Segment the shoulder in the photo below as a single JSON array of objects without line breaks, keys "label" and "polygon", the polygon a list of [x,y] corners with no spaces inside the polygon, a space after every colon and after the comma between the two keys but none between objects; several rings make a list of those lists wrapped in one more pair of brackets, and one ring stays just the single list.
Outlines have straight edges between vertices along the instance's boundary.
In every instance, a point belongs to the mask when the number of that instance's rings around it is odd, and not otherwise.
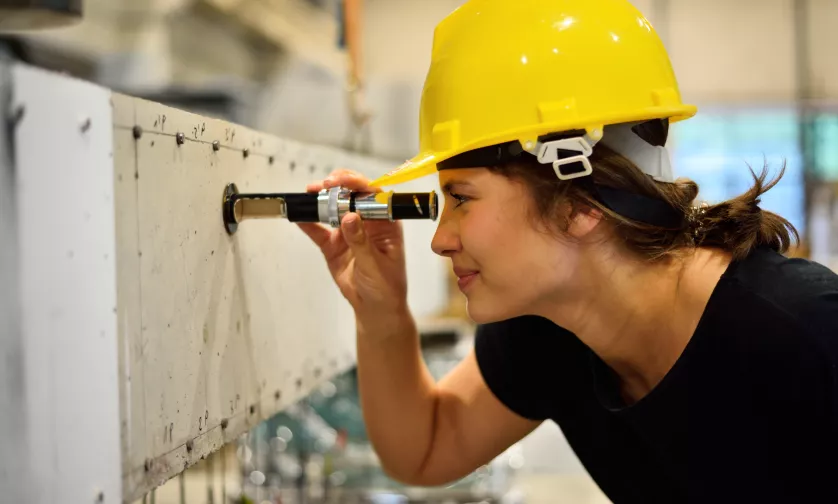
[{"label": "shoulder", "polygon": [[725,276],[737,283],[744,289],[801,322],[807,322],[806,316],[824,316],[832,322],[838,323],[838,273],[816,262],[800,258],[790,258],[768,249],[759,249],[742,261],[732,264]]},{"label": "shoulder", "polygon": [[525,316],[477,326],[475,338],[475,352],[479,369],[489,389],[509,408],[521,416],[531,419],[545,419],[552,415],[555,402],[563,397],[561,388],[579,382],[580,377],[589,377],[589,350],[575,335],[545,318],[534,316]]},{"label": "shoulder", "polygon": [[[741,261],[732,263],[726,275],[735,278],[744,284],[756,290],[762,290],[771,291],[772,285],[779,281],[788,287],[793,288],[791,294],[803,294],[825,292],[838,292],[838,274],[825,266],[813,261],[802,258],[791,258],[767,248],[760,248],[755,250],[747,257]],[[773,291],[772,295],[781,294]]]},{"label": "shoulder", "polygon": [[[801,333],[815,339],[818,346],[831,348],[834,357],[838,358],[838,274],[816,262],[800,258],[790,258],[769,249],[759,249],[743,260],[732,264],[723,278],[737,287],[742,293],[758,300],[764,310],[751,314],[755,317],[769,317],[773,314],[778,317],[782,317],[799,328]],[[738,305],[734,302],[730,309],[735,310]]]}]

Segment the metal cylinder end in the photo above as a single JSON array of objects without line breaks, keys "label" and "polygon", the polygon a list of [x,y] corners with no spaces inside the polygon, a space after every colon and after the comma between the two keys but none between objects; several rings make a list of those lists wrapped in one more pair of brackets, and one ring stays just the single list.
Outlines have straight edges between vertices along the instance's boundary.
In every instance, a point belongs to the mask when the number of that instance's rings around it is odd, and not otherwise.
[{"label": "metal cylinder end", "polygon": [[222,203],[222,211],[225,228],[230,235],[234,234],[237,230],[238,224],[235,213],[235,197],[239,192],[236,185],[234,183],[230,183],[225,188]]}]

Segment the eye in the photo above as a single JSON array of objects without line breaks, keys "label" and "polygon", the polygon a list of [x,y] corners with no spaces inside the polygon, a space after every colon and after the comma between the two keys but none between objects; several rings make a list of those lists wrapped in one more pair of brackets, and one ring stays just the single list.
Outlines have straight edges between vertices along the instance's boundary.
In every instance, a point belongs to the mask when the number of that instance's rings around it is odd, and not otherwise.
[{"label": "eye", "polygon": [[457,201],[457,204],[454,206],[457,207],[469,200],[469,198],[453,192],[449,192],[449,195]]}]

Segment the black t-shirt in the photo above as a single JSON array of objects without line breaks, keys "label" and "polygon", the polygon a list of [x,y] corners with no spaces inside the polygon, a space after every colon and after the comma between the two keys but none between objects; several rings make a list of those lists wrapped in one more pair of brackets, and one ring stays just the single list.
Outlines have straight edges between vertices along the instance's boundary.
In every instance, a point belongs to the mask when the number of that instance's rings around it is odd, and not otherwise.
[{"label": "black t-shirt", "polygon": [[764,248],[729,266],[712,294],[692,339],[670,371],[648,395],[630,406],[623,403],[613,371],[570,332],[541,317],[528,316],[478,327],[475,344],[478,363],[488,387],[506,406],[523,417],[536,420],[552,419],[559,425],[577,456],[604,493],[615,503],[743,502],[838,503],[838,275],[819,264],[801,259],[791,259]]}]

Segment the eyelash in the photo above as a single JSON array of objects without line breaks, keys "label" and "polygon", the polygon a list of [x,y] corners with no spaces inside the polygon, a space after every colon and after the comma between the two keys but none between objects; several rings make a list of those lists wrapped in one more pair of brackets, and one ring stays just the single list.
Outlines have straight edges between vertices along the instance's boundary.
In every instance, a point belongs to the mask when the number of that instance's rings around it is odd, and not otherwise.
[{"label": "eyelash", "polygon": [[469,200],[469,198],[465,196],[463,196],[453,192],[449,192],[449,195],[457,201],[457,203],[454,207],[458,207],[464,203]]}]

